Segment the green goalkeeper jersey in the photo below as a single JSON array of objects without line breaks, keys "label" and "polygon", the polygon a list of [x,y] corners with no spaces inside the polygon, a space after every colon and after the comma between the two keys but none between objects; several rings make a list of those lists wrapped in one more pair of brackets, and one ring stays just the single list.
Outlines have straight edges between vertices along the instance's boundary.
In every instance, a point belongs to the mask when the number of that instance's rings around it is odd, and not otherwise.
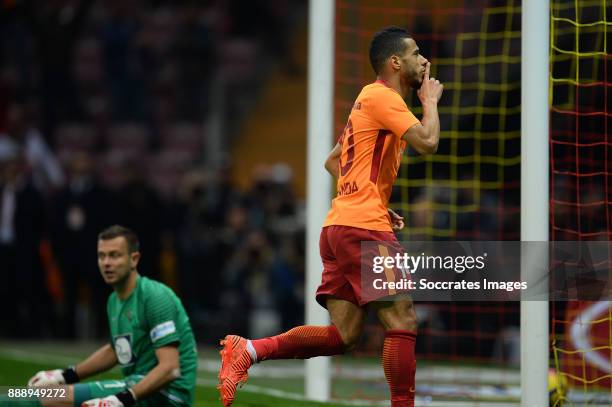
[{"label": "green goalkeeper jersey", "polygon": [[121,301],[115,292],[110,295],[107,305],[107,310],[111,336],[111,343],[124,376],[144,376],[158,364],[155,349],[171,344],[176,344],[179,350],[181,375],[160,392],[169,399],[189,405],[193,403],[197,366],[197,351],[194,337],[187,314],[180,300],[170,288],[163,284],[145,277],[137,276],[136,287],[127,299]]}]

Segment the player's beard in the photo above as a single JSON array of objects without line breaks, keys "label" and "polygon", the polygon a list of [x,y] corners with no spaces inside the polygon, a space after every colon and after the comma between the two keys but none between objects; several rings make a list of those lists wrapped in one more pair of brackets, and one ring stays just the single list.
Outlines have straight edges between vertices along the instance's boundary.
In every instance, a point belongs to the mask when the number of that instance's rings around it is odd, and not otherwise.
[{"label": "player's beard", "polygon": [[419,72],[415,72],[413,76],[411,78],[410,85],[413,89],[418,90],[420,89],[423,83],[424,78],[424,74],[420,73],[420,70]]},{"label": "player's beard", "polygon": [[405,76],[405,83],[407,82],[411,88],[415,90],[419,90],[422,85],[424,76],[420,69],[419,71],[413,71],[408,75]]}]

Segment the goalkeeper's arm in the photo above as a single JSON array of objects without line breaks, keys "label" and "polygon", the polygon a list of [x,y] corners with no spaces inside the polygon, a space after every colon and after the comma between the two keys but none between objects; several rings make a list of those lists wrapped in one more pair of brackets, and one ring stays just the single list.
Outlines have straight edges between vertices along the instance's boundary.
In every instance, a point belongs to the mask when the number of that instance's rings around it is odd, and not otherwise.
[{"label": "goalkeeper's arm", "polygon": [[148,374],[131,389],[135,400],[143,399],[158,391],[171,382],[181,376],[180,365],[180,356],[177,344],[170,344],[156,349],[155,353],[158,363]]},{"label": "goalkeeper's arm", "polygon": [[50,386],[76,383],[85,378],[110,369],[117,364],[117,358],[110,344],[106,344],[92,354],[85,360],[74,367],[70,367],[63,370],[59,369],[39,372],[28,381],[28,386]]},{"label": "goalkeeper's arm", "polygon": [[80,380],[94,375],[111,369],[118,363],[116,355],[110,344],[104,345],[93,353],[85,360],[75,366],[75,370]]},{"label": "goalkeeper's arm", "polygon": [[82,404],[83,407],[130,407],[135,405],[138,400],[144,399],[161,389],[169,383],[181,376],[180,367],[180,358],[178,349],[175,342],[156,349],[155,353],[158,360],[158,364],[136,384],[132,387],[111,396],[89,400]]}]

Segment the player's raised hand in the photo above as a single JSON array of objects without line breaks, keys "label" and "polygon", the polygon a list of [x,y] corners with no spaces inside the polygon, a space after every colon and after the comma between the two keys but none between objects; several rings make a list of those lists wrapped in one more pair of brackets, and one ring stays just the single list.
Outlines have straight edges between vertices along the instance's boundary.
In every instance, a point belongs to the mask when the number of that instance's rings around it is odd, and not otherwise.
[{"label": "player's raised hand", "polygon": [[60,369],[53,370],[45,371],[40,371],[33,376],[28,382],[28,387],[38,387],[45,386],[60,385],[65,384],[65,379],[63,375],[63,371]]},{"label": "player's raised hand", "polygon": [[443,90],[443,85],[436,79],[430,76],[430,69],[431,63],[427,62],[424,75],[422,84],[420,88],[417,93],[422,104],[430,102],[438,103],[441,97]]},{"label": "player's raised hand", "polygon": [[86,401],[81,404],[81,407],[124,407],[124,404],[115,396],[110,396],[103,398],[98,398]]}]

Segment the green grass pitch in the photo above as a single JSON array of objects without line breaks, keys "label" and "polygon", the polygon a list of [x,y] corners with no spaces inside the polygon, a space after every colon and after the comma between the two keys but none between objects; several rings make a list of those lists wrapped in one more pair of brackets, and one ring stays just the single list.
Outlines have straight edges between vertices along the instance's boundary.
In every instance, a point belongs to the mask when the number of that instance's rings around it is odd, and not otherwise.
[{"label": "green grass pitch", "polygon": [[[73,345],[69,344],[59,345],[0,343],[0,387],[24,387],[30,377],[39,370],[58,368],[77,362],[87,355],[90,350],[95,349],[90,345]],[[341,406],[341,404],[309,402],[263,394],[256,390],[262,388],[290,392],[298,395],[302,390],[301,380],[277,380],[269,379],[250,380],[238,393],[234,406],[239,407],[287,406],[304,407],[327,406]],[[213,372],[199,370],[195,406],[222,406],[215,386],[216,378]],[[109,372],[97,376],[92,380],[121,377],[119,370],[115,369]],[[200,354],[201,359],[210,360],[215,357],[216,352],[208,351]]]}]

